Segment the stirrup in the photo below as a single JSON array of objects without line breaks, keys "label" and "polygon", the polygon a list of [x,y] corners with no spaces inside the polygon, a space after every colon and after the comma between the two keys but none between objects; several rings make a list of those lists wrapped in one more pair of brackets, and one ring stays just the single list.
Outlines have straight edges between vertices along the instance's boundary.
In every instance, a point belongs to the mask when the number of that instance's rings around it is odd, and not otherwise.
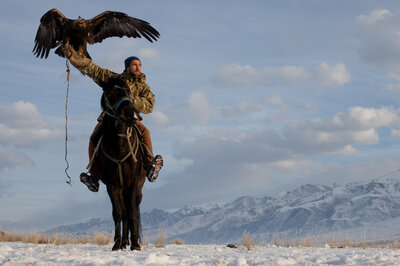
[{"label": "stirrup", "polygon": [[89,175],[85,173],[81,173],[80,176],[80,181],[86,185],[87,185],[88,189],[93,192],[98,192],[99,188],[99,183],[97,179],[92,176],[89,176]]},{"label": "stirrup", "polygon": [[153,182],[157,179],[159,171],[160,171],[163,165],[163,159],[161,155],[156,155],[153,160],[152,164],[149,171],[148,170],[147,178],[149,182]]}]

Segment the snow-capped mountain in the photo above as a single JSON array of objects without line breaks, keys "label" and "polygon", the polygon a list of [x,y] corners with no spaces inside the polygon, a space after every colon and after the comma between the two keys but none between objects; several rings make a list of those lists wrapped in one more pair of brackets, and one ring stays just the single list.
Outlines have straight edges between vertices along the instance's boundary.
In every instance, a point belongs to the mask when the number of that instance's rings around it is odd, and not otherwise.
[{"label": "snow-capped mountain", "polygon": [[[383,177],[362,182],[350,183],[344,186],[303,185],[291,191],[283,192],[274,198],[270,197],[258,198],[246,196],[225,204],[216,204],[210,207],[185,207],[173,212],[169,212],[157,209],[142,213],[142,224],[144,237],[151,241],[155,236],[160,228],[166,231],[169,239],[179,238],[185,240],[185,243],[223,243],[237,241],[244,232],[249,232],[259,240],[269,241],[277,234],[290,238],[308,235],[321,235],[332,232],[349,231],[368,233],[369,230],[384,230],[380,224],[400,219],[400,170]],[[93,219],[87,223],[57,227],[51,231],[71,233],[77,234],[103,231],[112,232],[114,226],[111,219]],[[398,231],[399,227],[392,227],[385,230],[389,237],[393,237]]]}]

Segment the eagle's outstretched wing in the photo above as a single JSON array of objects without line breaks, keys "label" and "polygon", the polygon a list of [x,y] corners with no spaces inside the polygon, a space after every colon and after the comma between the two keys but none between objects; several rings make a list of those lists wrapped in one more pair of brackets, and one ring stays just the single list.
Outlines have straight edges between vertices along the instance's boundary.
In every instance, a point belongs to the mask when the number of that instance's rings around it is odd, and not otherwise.
[{"label": "eagle's outstretched wing", "polygon": [[65,17],[61,12],[56,9],[50,9],[47,13],[43,15],[40,21],[41,22],[38,29],[35,40],[35,45],[32,52],[37,55],[35,57],[47,58],[51,49],[59,45],[59,42],[62,41],[63,34],[62,34],[65,29],[65,25],[71,21],[71,20]]},{"label": "eagle's outstretched wing", "polygon": [[145,37],[148,41],[152,42],[157,39],[160,35],[158,31],[151,26],[148,22],[135,18],[129,16],[124,13],[120,12],[106,11],[93,18],[89,21],[93,28],[92,33],[92,41],[95,43],[99,43],[103,40],[110,37],[122,37],[124,36],[136,38]]}]

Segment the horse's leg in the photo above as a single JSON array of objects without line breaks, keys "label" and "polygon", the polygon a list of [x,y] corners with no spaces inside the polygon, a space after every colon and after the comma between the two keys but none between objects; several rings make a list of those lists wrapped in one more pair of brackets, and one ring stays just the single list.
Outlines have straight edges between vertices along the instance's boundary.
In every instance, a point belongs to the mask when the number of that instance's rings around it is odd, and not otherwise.
[{"label": "horse's leg", "polygon": [[130,244],[129,241],[129,233],[127,209],[129,208],[129,205],[127,203],[127,191],[125,188],[123,191],[123,199],[125,207],[122,218],[122,243],[124,250],[126,247],[126,246]]},{"label": "horse's leg", "polygon": [[140,240],[140,213],[136,205],[135,198],[135,188],[130,188],[132,189],[127,190],[127,195],[126,199],[128,219],[128,225],[130,233],[131,245],[131,250],[139,250],[141,249]]},{"label": "horse's leg", "polygon": [[140,205],[142,198],[142,188],[144,184],[144,179],[143,177],[143,182],[139,182],[139,184],[130,190],[132,192],[131,193],[129,201],[129,207],[127,208],[128,212],[129,225],[131,233],[131,250],[141,250],[141,239],[140,241],[141,233],[141,224],[140,209]]},{"label": "horse's leg", "polygon": [[111,185],[107,186],[107,191],[111,200],[112,206],[112,214],[115,226],[114,245],[111,250],[118,250],[123,248],[122,244],[121,233],[121,222],[123,214],[124,206],[124,202],[122,198],[122,190],[111,186]]}]

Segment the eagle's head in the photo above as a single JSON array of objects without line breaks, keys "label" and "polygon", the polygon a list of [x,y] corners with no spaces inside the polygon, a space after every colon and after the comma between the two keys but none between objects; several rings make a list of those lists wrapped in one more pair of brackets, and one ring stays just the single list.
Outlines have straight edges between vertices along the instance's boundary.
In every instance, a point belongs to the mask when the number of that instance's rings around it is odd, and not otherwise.
[{"label": "eagle's head", "polygon": [[79,26],[81,26],[85,24],[85,19],[81,18],[83,17],[78,16],[78,19],[76,21]]}]

